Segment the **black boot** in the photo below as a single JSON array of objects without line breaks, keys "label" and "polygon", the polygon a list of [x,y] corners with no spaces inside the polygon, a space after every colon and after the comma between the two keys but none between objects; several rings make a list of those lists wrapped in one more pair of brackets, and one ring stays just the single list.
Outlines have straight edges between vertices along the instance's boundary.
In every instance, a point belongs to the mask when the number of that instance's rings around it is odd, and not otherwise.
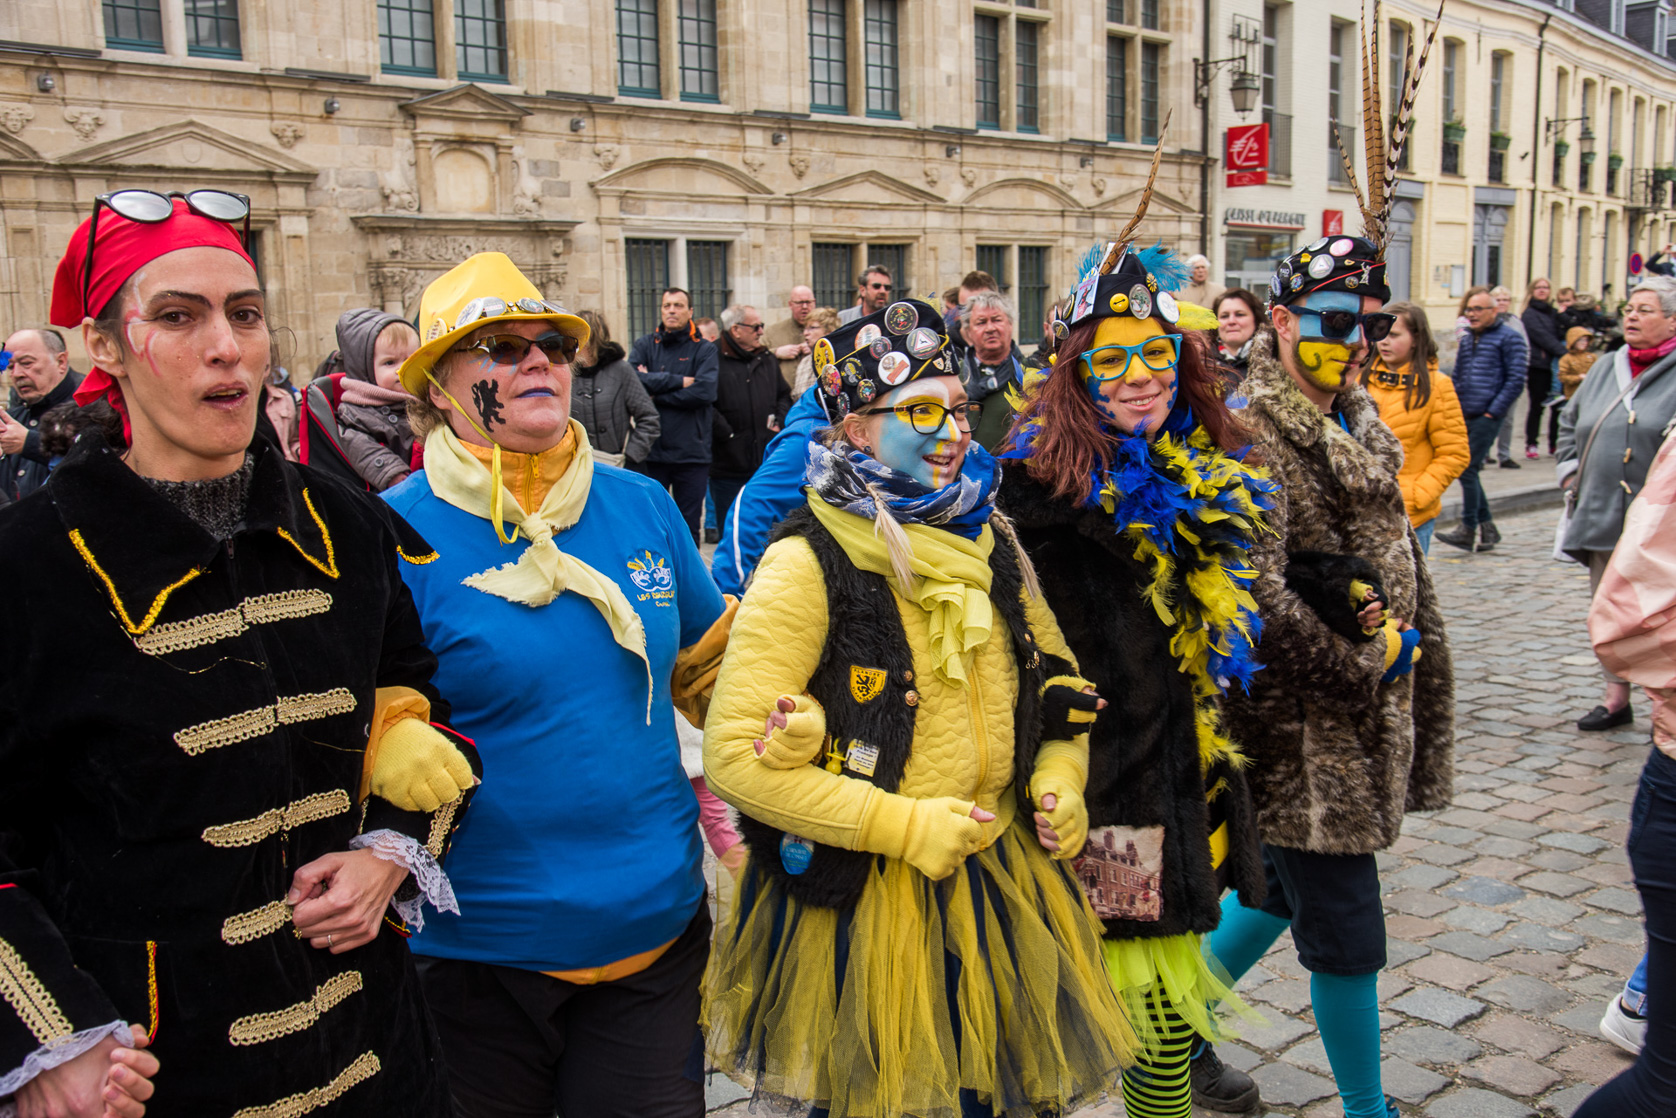
[{"label": "black boot", "polygon": [[1452,531],[1439,530],[1435,533],[1434,538],[1439,541],[1470,552],[1476,550],[1476,528],[1463,524],[1458,526]]},{"label": "black boot", "polygon": [[1501,534],[1492,521],[1484,521],[1479,526],[1479,541],[1477,551],[1491,551],[1501,540]]},{"label": "black boot", "polygon": [[1633,710],[1628,702],[1623,707],[1611,712],[1603,705],[1598,705],[1576,722],[1579,730],[1589,732],[1602,731],[1631,724],[1633,720]]},{"label": "black boot", "polygon": [[1194,1103],[1205,1109],[1229,1113],[1246,1113],[1257,1109],[1259,1105],[1259,1087],[1249,1075],[1226,1065],[1220,1060],[1211,1044],[1201,1038],[1198,1042],[1199,1047],[1191,1062],[1190,1078]]}]

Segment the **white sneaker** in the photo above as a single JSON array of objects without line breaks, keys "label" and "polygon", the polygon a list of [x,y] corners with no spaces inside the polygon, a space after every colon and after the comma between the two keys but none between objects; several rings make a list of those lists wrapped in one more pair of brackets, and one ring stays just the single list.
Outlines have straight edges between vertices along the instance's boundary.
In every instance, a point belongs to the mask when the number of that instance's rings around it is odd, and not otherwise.
[{"label": "white sneaker", "polygon": [[1639,1055],[1643,1047],[1647,1029],[1647,1018],[1632,1015],[1624,1007],[1620,998],[1614,996],[1600,1023],[1599,1032],[1607,1040],[1632,1055]]}]

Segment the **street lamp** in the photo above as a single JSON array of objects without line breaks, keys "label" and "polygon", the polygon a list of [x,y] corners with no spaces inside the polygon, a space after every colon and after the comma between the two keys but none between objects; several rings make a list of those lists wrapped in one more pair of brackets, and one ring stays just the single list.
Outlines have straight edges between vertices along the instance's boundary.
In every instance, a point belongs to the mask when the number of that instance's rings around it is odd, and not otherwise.
[{"label": "street lamp", "polygon": [[1246,58],[1242,55],[1206,62],[1194,59],[1195,92],[1193,101],[1197,107],[1204,107],[1208,101],[1212,82],[1217,71],[1232,64],[1238,66],[1230,84],[1230,92],[1235,109],[1242,114],[1249,113],[1256,106],[1261,83],[1257,75],[1245,69]]},{"label": "street lamp", "polygon": [[1579,136],[1579,152],[1585,156],[1592,157],[1596,151],[1596,135],[1588,125],[1587,118],[1584,118],[1584,124]]},{"label": "street lamp", "polygon": [[1235,73],[1230,84],[1230,93],[1235,110],[1243,116],[1256,108],[1260,93],[1260,80],[1257,74],[1244,70]]}]

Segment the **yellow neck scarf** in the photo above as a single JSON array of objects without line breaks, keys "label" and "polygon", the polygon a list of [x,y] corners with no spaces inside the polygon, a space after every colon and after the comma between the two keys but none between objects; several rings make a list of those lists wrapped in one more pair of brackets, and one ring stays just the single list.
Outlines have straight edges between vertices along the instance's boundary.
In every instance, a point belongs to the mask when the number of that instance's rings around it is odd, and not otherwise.
[{"label": "yellow neck scarf", "polygon": [[[529,514],[503,484],[497,513],[492,473],[446,425],[437,427],[426,437],[424,468],[434,494],[448,503],[484,520],[504,514],[514,525],[513,540],[520,532],[530,544],[515,562],[466,577],[462,584],[531,607],[545,606],[567,590],[584,596],[596,607],[611,629],[616,643],[648,664],[648,725],[651,711],[652,680],[643,622],[616,582],[584,562],[561,551],[552,536],[575,525],[583,514],[591,485],[594,458],[583,427],[572,418],[565,440],[544,455],[506,457],[543,459],[524,464],[534,471],[530,476],[549,485],[537,510]],[[574,461],[559,477],[547,481],[553,462],[568,442],[574,447]],[[538,491],[533,480],[529,486],[519,485],[529,496]]]},{"label": "yellow neck scarf", "polygon": [[811,509],[859,569],[884,576],[896,592],[930,614],[930,651],[939,677],[956,686],[966,685],[964,655],[987,643],[993,623],[993,608],[989,598],[992,576],[988,561],[995,542],[992,529],[986,524],[975,542],[939,528],[915,524],[903,524],[912,552],[911,570],[916,577],[912,588],[899,585],[883,541],[876,535],[874,521],[829,505],[811,493],[807,499]]}]

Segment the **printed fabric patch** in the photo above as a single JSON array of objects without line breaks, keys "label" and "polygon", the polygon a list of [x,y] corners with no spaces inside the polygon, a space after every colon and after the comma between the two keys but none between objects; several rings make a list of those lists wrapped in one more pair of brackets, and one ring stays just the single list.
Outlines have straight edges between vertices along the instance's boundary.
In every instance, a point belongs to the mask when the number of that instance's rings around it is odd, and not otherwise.
[{"label": "printed fabric patch", "polygon": [[883,693],[886,677],[885,669],[867,668],[852,665],[850,669],[850,687],[853,698],[859,703],[866,703],[876,698]]},{"label": "printed fabric patch", "polygon": [[1096,914],[1101,918],[1152,922],[1160,919],[1162,903],[1161,891],[1163,826],[1141,827],[1108,826],[1092,829],[1082,855],[1073,864],[1079,880]]}]

